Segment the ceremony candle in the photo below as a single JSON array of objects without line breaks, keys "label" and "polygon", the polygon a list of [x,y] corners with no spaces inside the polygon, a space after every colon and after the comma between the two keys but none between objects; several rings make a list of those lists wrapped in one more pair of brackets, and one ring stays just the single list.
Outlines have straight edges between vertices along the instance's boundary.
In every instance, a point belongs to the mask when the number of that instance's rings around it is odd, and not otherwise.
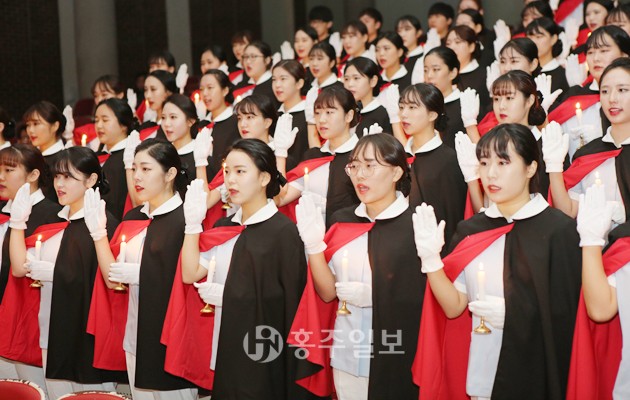
[{"label": "ceremony candle", "polygon": [[482,301],[485,300],[485,293],[486,275],[483,263],[479,263],[479,269],[477,273],[478,295],[478,299]]},{"label": "ceremony candle", "polygon": [[305,167],[304,170],[304,191],[309,191],[309,172],[308,167]]},{"label": "ceremony candle", "polygon": [[85,134],[83,134],[81,138],[81,146],[84,147],[86,146],[87,142],[87,135]]},{"label": "ceremony candle", "polygon": [[36,260],[40,260],[41,258],[41,249],[42,243],[41,241],[42,235],[38,235],[35,246],[35,254]]},{"label": "ceremony candle", "polygon": [[124,263],[126,258],[126,248],[127,244],[125,240],[126,239],[125,235],[122,235],[122,238],[120,246],[119,258],[119,262]]},{"label": "ceremony candle", "polygon": [[194,96],[194,102],[196,106],[199,102],[200,98],[199,93],[195,93]]},{"label": "ceremony candle", "polygon": [[581,106],[579,102],[577,102],[575,106],[575,114],[578,121],[579,126],[581,127],[582,125],[582,111]]},{"label": "ceremony candle", "polygon": [[595,184],[599,187],[603,186],[602,185],[602,180],[601,180],[599,171],[595,171]]},{"label": "ceremony candle", "polygon": [[346,249],[343,255],[342,261],[341,278],[341,282],[348,282],[348,256],[347,258],[348,253]]},{"label": "ceremony candle", "polygon": [[207,278],[207,282],[212,283],[213,283],[215,271],[216,269],[216,261],[215,256],[213,256],[209,264]]}]

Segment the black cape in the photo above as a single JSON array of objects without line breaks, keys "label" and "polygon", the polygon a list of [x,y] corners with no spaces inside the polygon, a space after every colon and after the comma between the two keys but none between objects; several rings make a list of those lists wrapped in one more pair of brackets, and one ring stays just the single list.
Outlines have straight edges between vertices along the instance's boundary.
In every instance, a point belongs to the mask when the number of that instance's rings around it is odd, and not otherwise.
[{"label": "black cape", "polygon": [[[71,220],[63,234],[55,264],[51,307],[46,377],[50,379],[64,379],[82,383],[123,382],[127,380],[126,373],[101,370],[93,367],[94,349],[94,336],[87,333],[87,322],[96,273],[100,273],[93,240],[83,219]],[[107,212],[107,229],[110,239],[118,224],[113,215]]]},{"label": "black cape", "polygon": [[[190,153],[179,155],[180,159],[182,163],[182,167],[186,174],[187,184],[189,184],[196,179],[196,169],[194,156],[194,152],[191,151]],[[217,164],[214,161],[212,156],[208,156],[208,166],[206,166],[206,170],[207,178],[210,182],[212,180],[218,171],[218,170],[213,169],[213,165]],[[183,199],[185,196],[185,191],[180,194]]]},{"label": "black cape", "polygon": [[[396,218],[375,221],[374,227],[368,232],[368,254],[372,271],[372,290],[373,314],[372,318],[373,348],[370,371],[368,399],[418,399],[418,388],[412,381],[411,367],[415,356],[426,280],[426,275],[421,273],[421,262],[417,255],[413,233],[412,216],[413,210],[409,208]],[[370,223],[368,219],[356,216],[354,207],[349,207],[334,213],[333,222],[358,223]],[[389,350],[383,343],[392,343],[391,336],[399,331],[400,344],[394,351],[403,351],[403,354],[383,354]],[[383,335],[390,335],[389,339]]]},{"label": "black cape", "polygon": [[[272,88],[272,80],[271,78],[266,81],[255,86],[253,90],[252,94],[262,95],[268,97],[270,101],[274,104],[274,109],[278,109],[281,104],[276,98]],[[242,82],[244,82],[243,86],[249,85],[246,80]]]},{"label": "black cape", "polygon": [[[138,129],[137,129],[139,132],[145,129],[154,127],[158,125],[156,122],[151,121],[147,121],[147,122],[142,123]],[[163,140],[164,141],[168,141],[164,132],[161,126],[157,129],[155,136],[155,139]]]},{"label": "black cape", "polygon": [[483,118],[483,116],[492,110],[492,105],[486,83],[486,71],[484,67],[479,66],[479,67],[472,71],[464,73],[460,73],[459,77],[459,81],[457,85],[460,90],[463,91],[467,88],[471,88],[475,90],[479,96],[480,106],[479,118]]},{"label": "black cape", "polygon": [[[101,194],[106,203],[106,209],[115,216],[115,219],[122,220],[126,201],[128,194],[127,178],[123,160],[124,148],[111,153],[109,157],[102,167],[105,178],[109,184],[109,192]],[[103,151],[99,154],[105,154]]]},{"label": "black cape", "polygon": [[[565,399],[575,320],[581,286],[581,253],[575,221],[558,210],[548,207],[537,215],[523,220],[515,220],[513,230],[506,235],[503,278],[506,311],[502,345],[492,395],[492,399]],[[489,218],[482,212],[460,223],[451,243],[451,250],[462,240],[469,235],[508,225],[504,218]]]},{"label": "black cape", "polygon": [[445,104],[445,113],[448,118],[446,130],[442,134],[442,139],[444,143],[450,148],[455,149],[455,136],[457,132],[466,132],[463,123],[461,116],[461,104],[459,99],[446,103]]},{"label": "black cape", "polygon": [[355,134],[360,138],[363,136],[363,129],[368,128],[375,123],[378,123],[383,129],[383,133],[393,134],[391,125],[389,117],[385,108],[380,104],[376,109],[364,113],[360,113],[360,121],[356,128]]},{"label": "black cape", "polygon": [[[210,167],[212,171],[219,171],[222,167],[222,163],[228,148],[235,142],[241,138],[237,126],[237,117],[233,113],[229,118],[215,123],[212,134],[213,140],[213,152]],[[208,175],[209,182],[213,179],[214,175]]]},{"label": "black cape", "polygon": [[[289,155],[296,164],[296,165],[303,161],[305,152],[309,149],[308,136],[308,130],[304,111],[297,111],[290,113],[292,117],[292,127],[296,129],[296,126],[299,130],[296,136],[294,144],[290,148],[288,152]],[[287,171],[291,169],[287,167]]]},{"label": "black cape", "polygon": [[407,73],[403,76],[398,78],[391,81],[391,84],[395,84],[399,86],[398,87],[400,93],[409,86],[411,85],[411,78],[412,70],[408,70],[406,66],[405,67],[407,70]]},{"label": "black cape", "polygon": [[58,204],[58,199],[57,194],[52,183],[53,178],[52,173],[53,168],[56,162],[60,158],[61,151],[60,151],[53,154],[44,156],[44,159],[48,167],[49,171],[48,173],[51,175],[51,180],[50,178],[51,183],[41,188],[46,198]]}]

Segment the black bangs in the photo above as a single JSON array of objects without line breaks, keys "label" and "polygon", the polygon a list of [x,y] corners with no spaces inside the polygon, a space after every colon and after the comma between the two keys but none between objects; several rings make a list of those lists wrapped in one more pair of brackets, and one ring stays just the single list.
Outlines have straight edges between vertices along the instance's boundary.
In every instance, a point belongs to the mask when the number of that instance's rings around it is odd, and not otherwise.
[{"label": "black bangs", "polygon": [[499,158],[510,161],[508,150],[509,144],[512,140],[509,133],[505,130],[498,130],[492,135],[484,135],[477,144],[476,153],[478,159],[491,157],[492,153],[496,154]]},{"label": "black bangs", "polygon": [[592,48],[599,49],[605,47],[609,47],[616,44],[613,39],[609,37],[606,31],[595,30],[590,36],[587,41],[587,50]]},{"label": "black bangs", "polygon": [[11,146],[4,149],[0,150],[0,166],[4,166],[14,168],[21,164],[23,160],[22,154],[16,149]]},{"label": "black bangs", "polygon": [[318,96],[314,104],[314,109],[332,108],[336,108],[338,107],[343,108],[343,107],[338,100],[335,92],[333,91],[323,90]]},{"label": "black bangs", "polygon": [[235,114],[252,115],[262,115],[261,109],[257,105],[251,98],[247,97],[235,105],[234,110]]},{"label": "black bangs", "polygon": [[401,94],[399,101],[399,104],[411,104],[420,106],[420,105],[424,106],[424,103],[423,103],[421,94],[419,90],[409,90],[405,89]]},{"label": "black bangs", "polygon": [[508,75],[504,74],[495,80],[492,86],[491,96],[502,96],[511,94],[515,94],[517,90],[514,84]]},{"label": "black bangs", "polygon": [[[62,175],[71,177],[76,180],[81,180],[81,177],[76,176],[77,169],[73,166],[70,154],[66,149],[60,153],[59,157],[51,168],[51,172],[53,176],[58,175]],[[74,174],[72,170],[75,170]]]}]

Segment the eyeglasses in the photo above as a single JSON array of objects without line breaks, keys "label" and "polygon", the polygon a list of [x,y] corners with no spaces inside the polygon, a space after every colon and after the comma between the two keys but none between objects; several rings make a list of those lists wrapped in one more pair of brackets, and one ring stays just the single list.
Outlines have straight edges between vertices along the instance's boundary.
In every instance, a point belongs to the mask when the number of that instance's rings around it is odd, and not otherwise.
[{"label": "eyeglasses", "polygon": [[262,55],[243,55],[242,57],[242,61],[244,61],[253,60],[257,58],[261,58],[265,56]]},{"label": "eyeglasses", "polygon": [[376,163],[370,163],[366,164],[356,163],[350,163],[345,166],[345,170],[346,174],[350,177],[356,177],[361,169],[361,171],[363,176],[367,178],[373,176],[377,168],[382,167],[392,167],[390,166],[383,165]]}]

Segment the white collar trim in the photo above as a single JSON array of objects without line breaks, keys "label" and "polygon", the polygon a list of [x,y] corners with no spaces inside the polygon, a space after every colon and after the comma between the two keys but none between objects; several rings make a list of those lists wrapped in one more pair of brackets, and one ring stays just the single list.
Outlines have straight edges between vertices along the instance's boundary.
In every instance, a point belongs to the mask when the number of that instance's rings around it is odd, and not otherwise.
[{"label": "white collar trim", "polygon": [[407,75],[408,72],[404,65],[401,65],[397,72],[395,73],[391,79],[388,78],[384,69],[382,73],[381,74],[381,78],[386,82],[390,82],[403,77]]},{"label": "white collar trim", "polygon": [[285,108],[283,103],[278,110],[281,113],[291,113],[305,111],[305,106],[306,102],[303,100],[297,104],[287,111],[285,111]]},{"label": "white collar trim", "polygon": [[478,68],[479,68],[479,64],[477,60],[474,59],[470,61],[471,62],[458,73],[462,74],[467,73],[474,71]]},{"label": "white collar trim", "polygon": [[348,140],[340,146],[333,152],[330,148],[330,141],[327,141],[320,149],[321,152],[326,152],[330,154],[345,153],[352,151],[358,142],[359,140],[356,134],[352,134]]},{"label": "white collar trim", "polygon": [[361,109],[360,113],[363,114],[370,112],[378,108],[381,104],[376,97],[368,104]]},{"label": "white collar trim", "polygon": [[220,114],[212,121],[215,123],[220,122],[227,119],[233,115],[233,108],[230,106],[229,106]]},{"label": "white collar trim", "polygon": [[178,192],[176,192],[170,199],[165,202],[151,213],[149,213],[149,203],[146,201],[140,211],[146,215],[151,219],[152,219],[156,216],[169,213],[179,207],[183,202]]},{"label": "white collar trim", "polygon": [[43,156],[47,156],[55,154],[60,151],[64,150],[64,146],[63,142],[60,138],[57,142],[50,147],[44,151],[42,153]]},{"label": "white collar trim", "polygon": [[541,72],[547,72],[552,71],[559,67],[560,65],[557,59],[555,58],[552,59],[552,60],[543,67],[542,66]]},{"label": "white collar trim", "polygon": [[[542,195],[540,193],[530,194],[530,200],[510,218],[506,218],[506,220],[511,223],[515,220],[521,220],[529,218],[539,214],[546,209],[549,205]],[[501,213],[495,203],[494,203],[484,211],[486,215],[491,218],[505,218]]]},{"label": "white collar trim", "polygon": [[443,143],[439,134],[435,133],[434,137],[427,142],[414,152],[413,149],[413,137],[409,138],[405,146],[405,150],[408,154],[412,154],[423,153],[431,151],[439,147]]},{"label": "white collar trim", "polygon": [[107,147],[108,146],[104,146],[103,148],[103,151],[110,154],[113,152],[126,148],[126,143],[127,145],[128,138],[124,138],[124,139],[114,145],[110,151]]},{"label": "white collar trim", "polygon": [[[38,203],[42,201],[45,197],[41,189],[39,189],[29,195],[31,196],[29,197],[31,206],[33,206]],[[2,209],[1,211],[4,213],[10,213],[13,201],[11,198],[7,203]]]},{"label": "white collar trim", "polygon": [[407,210],[409,206],[408,198],[405,197],[401,192],[397,191],[396,194],[396,200],[372,220],[367,213],[366,205],[362,202],[355,210],[355,216],[366,218],[373,222],[376,220],[381,220],[392,219],[397,217]]},{"label": "white collar trim", "polygon": [[444,104],[449,103],[459,99],[461,95],[461,93],[459,89],[455,87],[454,87],[452,92],[444,99]]},{"label": "white collar trim", "polygon": [[250,225],[260,223],[265,221],[269,219],[275,215],[278,211],[277,207],[272,199],[267,199],[267,204],[257,211],[244,222],[242,220],[242,208],[238,209],[231,221],[237,223],[241,225]]},{"label": "white collar trim", "polygon": [[602,141],[605,142],[614,144],[617,148],[620,148],[625,145],[630,145],[630,137],[623,141],[623,142],[619,144],[615,143],[615,142],[611,134],[611,128],[613,127],[608,127],[606,133],[602,138]]}]

